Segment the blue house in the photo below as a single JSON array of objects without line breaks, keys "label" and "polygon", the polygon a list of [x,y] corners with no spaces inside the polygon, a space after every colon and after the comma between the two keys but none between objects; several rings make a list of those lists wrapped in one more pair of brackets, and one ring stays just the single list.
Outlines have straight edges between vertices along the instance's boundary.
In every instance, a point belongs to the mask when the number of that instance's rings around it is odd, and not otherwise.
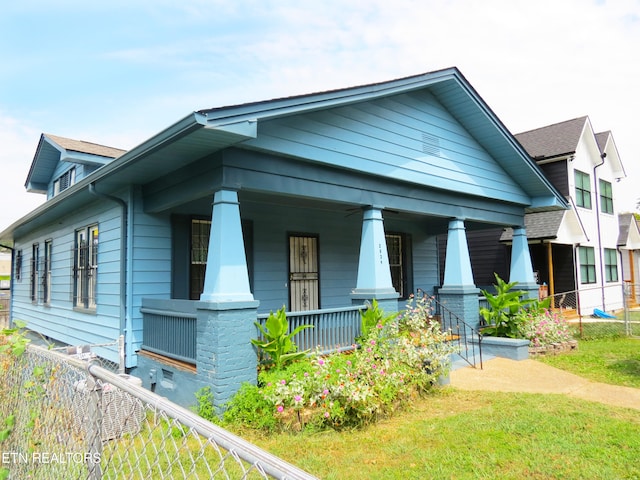
[{"label": "blue house", "polygon": [[[403,308],[403,300],[418,289],[434,294],[456,314],[477,325],[478,293],[471,270],[465,232],[498,227],[514,227],[510,275],[520,286],[537,292],[524,225],[525,213],[566,209],[568,204],[459,71],[452,68],[381,83],[240,105],[207,109],[193,112],[128,152],[48,135],[41,137],[27,181],[27,189],[47,194],[47,202],[0,233],[0,244],[13,247],[11,315],[43,334],[66,344],[105,343],[124,334],[126,367],[149,388],[184,403],[193,403],[193,391],[210,384],[217,402],[223,403],[243,381],[255,381],[256,356],[248,339],[256,337],[255,319],[284,305],[288,311],[314,314],[318,320],[352,312],[374,297],[387,312]],[[437,237],[447,233],[445,268],[441,283]],[[103,348],[99,355],[117,362],[117,351]]]}]

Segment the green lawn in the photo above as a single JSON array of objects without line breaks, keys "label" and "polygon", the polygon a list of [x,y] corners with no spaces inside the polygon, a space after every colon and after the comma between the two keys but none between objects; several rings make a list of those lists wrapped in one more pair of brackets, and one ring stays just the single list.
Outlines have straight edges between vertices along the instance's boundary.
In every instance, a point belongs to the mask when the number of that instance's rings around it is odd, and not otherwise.
[{"label": "green lawn", "polygon": [[558,395],[517,394],[461,391],[448,387],[415,402],[411,409],[368,428],[356,431],[273,435],[266,437],[253,432],[241,432],[244,437],[323,479],[524,479],[640,478],[640,416],[636,410],[615,408]]},{"label": "green lawn", "polygon": [[580,341],[577,350],[561,355],[545,357],[539,357],[540,361],[558,368],[577,374],[594,381],[626,386],[640,388],[640,339],[623,337]]},{"label": "green lawn", "polygon": [[[410,409],[362,430],[335,432],[265,435],[252,431],[238,432],[247,439],[323,479],[523,479],[580,479],[589,478],[640,479],[640,413],[636,410],[618,408],[559,395],[525,394],[459,391],[449,386],[415,401]],[[597,381],[640,388],[640,339],[605,338],[600,340],[580,341],[578,350],[567,354],[542,358],[544,362]]]}]

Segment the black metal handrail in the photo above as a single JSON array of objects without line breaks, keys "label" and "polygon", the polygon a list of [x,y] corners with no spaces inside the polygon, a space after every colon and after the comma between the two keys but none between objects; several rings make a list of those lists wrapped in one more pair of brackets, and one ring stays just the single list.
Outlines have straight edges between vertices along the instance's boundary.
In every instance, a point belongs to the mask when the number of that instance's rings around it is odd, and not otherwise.
[{"label": "black metal handrail", "polygon": [[[449,332],[449,341],[458,345],[458,355],[471,366],[475,368],[479,367],[483,369],[482,356],[482,336],[478,330],[463,320],[437,300],[436,296],[429,296],[429,301],[433,303],[435,307],[434,312],[439,318],[441,328],[443,332]],[[423,290],[418,289],[418,294],[427,295]]]}]

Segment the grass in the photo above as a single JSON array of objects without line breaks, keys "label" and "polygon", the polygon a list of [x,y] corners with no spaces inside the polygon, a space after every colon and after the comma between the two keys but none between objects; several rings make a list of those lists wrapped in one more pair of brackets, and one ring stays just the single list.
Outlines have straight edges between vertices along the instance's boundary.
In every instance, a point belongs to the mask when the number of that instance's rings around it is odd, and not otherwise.
[{"label": "grass", "polygon": [[579,348],[567,354],[538,358],[544,363],[584,377],[594,381],[637,388],[640,388],[640,339],[621,337],[610,337],[600,339],[579,341]]},{"label": "grass", "polygon": [[635,410],[615,408],[558,395],[547,395],[460,391],[447,387],[417,401],[410,410],[362,430],[309,434],[280,434],[267,437],[254,432],[241,432],[244,437],[273,453],[323,479],[421,479],[425,478],[488,479],[533,479],[640,478],[640,417]]},{"label": "grass", "polygon": [[[640,417],[637,410],[618,408],[559,395],[526,394],[460,391],[448,387],[437,390],[415,402],[409,410],[364,429],[342,432],[263,435],[254,431],[237,432],[248,440],[323,479],[420,479],[424,478],[487,479],[572,479],[595,478],[640,479]],[[580,341],[578,350],[567,354],[541,358],[543,362],[596,381],[640,388],[640,339],[607,336],[598,340]]]}]

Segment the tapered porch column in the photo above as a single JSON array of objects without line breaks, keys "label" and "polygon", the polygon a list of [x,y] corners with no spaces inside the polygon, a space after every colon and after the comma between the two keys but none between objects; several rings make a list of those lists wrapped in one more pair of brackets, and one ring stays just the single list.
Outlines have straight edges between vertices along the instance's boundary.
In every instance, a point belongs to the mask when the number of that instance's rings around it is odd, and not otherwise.
[{"label": "tapered porch column", "polygon": [[212,219],[204,286],[200,301],[254,301],[250,288],[243,238],[237,192],[228,190],[221,190],[215,193],[213,205]]},{"label": "tapered porch column", "polygon": [[219,190],[214,197],[211,228],[204,287],[198,306],[196,367],[198,379],[201,385],[210,387],[214,397],[214,405],[220,410],[239,389],[243,382],[257,383],[257,358],[250,341],[257,336],[255,325],[258,304],[250,290],[237,192],[228,190]]},{"label": "tapered porch column", "polygon": [[356,288],[351,293],[353,304],[360,304],[365,300],[376,299],[381,309],[388,313],[398,311],[398,304],[397,300],[399,296],[392,283],[381,207],[368,207],[364,212]]},{"label": "tapered porch column", "polygon": [[510,275],[509,282],[518,282],[517,289],[523,290],[527,291],[530,298],[538,298],[538,286],[535,281],[530,252],[525,227],[513,227],[513,236],[511,258]]},{"label": "tapered porch column", "polygon": [[460,219],[454,219],[449,222],[445,264],[444,282],[438,293],[439,299],[443,306],[456,315],[470,326],[476,329],[479,325],[479,290],[474,283],[464,221]]}]

